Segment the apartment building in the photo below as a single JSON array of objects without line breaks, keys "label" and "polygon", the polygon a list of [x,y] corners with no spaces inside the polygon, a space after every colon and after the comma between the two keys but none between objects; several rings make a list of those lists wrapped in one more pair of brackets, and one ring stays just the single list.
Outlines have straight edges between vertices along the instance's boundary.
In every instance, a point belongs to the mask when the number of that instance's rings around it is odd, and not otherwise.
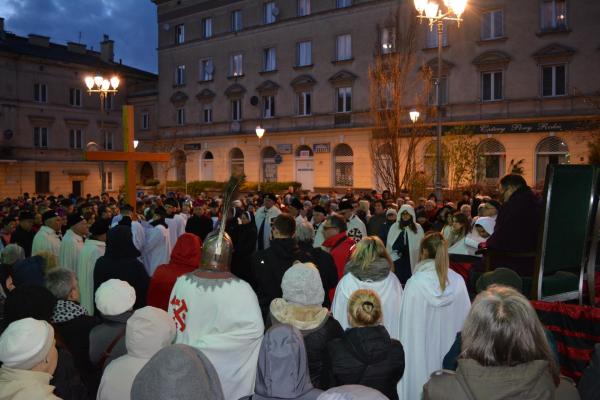
[{"label": "apartment building", "polygon": [[[393,51],[393,35],[386,27],[391,15],[415,12],[411,1],[361,0],[154,0],[157,6],[159,79],[158,90],[158,133],[153,148],[172,152],[180,168],[171,168],[167,175],[174,180],[225,180],[232,173],[244,171],[250,181],[300,181],[306,189],[357,187],[369,189],[378,185],[372,165],[370,140],[373,130],[370,114],[368,70],[377,54]],[[600,4],[594,1],[542,0],[519,2],[504,0],[471,0],[459,28],[456,23],[446,24],[443,37],[443,70],[441,78],[444,132],[460,127],[473,135],[480,143],[478,150],[483,161],[482,179],[489,184],[505,173],[510,160],[523,160],[524,175],[531,185],[542,182],[548,163],[582,163],[587,161],[587,143],[598,124],[598,111],[591,103],[600,89],[600,80],[595,73],[600,66],[600,26],[592,18],[600,12]],[[437,65],[437,34],[424,23],[418,27],[416,65]],[[435,130],[432,126],[431,137],[421,140],[416,150],[419,168],[432,177],[435,154]],[[259,125],[266,130],[260,146],[254,129]]]},{"label": "apartment building", "polygon": [[[124,181],[124,163],[84,161],[84,150],[123,150],[123,140],[121,128],[121,106],[131,102],[140,106],[136,111],[137,128],[147,137],[154,136],[156,125],[156,75],[127,66],[114,59],[114,43],[107,35],[100,44],[99,51],[94,51],[79,43],[58,44],[51,42],[49,37],[32,34],[24,38],[6,30],[4,19],[0,18],[0,197],[11,197],[26,192],[33,194],[100,194],[103,179],[104,187],[110,194],[117,194]],[[117,93],[108,95],[101,108],[99,94],[88,94],[84,77],[97,74],[107,77],[117,76],[121,79]],[[144,117],[147,125],[140,126]]]}]

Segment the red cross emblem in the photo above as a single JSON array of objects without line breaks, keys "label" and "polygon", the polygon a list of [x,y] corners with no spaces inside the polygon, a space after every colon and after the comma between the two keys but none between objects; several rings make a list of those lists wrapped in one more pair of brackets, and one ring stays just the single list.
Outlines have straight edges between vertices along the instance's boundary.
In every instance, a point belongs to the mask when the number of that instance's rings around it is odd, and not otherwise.
[{"label": "red cross emblem", "polygon": [[187,305],[184,299],[178,299],[175,295],[170,303],[173,307],[173,319],[175,322],[177,328],[182,332],[186,329],[185,319],[186,319],[188,310]]}]

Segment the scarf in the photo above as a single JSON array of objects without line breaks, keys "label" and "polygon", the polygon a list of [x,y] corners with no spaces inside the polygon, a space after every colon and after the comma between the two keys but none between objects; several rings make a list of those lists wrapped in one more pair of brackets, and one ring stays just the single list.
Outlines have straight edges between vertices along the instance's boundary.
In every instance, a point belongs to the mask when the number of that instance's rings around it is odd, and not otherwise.
[{"label": "scarf", "polygon": [[59,299],[56,304],[54,308],[53,314],[51,320],[52,323],[61,323],[70,321],[78,317],[82,316],[87,315],[86,309],[77,303],[69,300],[65,300]]}]

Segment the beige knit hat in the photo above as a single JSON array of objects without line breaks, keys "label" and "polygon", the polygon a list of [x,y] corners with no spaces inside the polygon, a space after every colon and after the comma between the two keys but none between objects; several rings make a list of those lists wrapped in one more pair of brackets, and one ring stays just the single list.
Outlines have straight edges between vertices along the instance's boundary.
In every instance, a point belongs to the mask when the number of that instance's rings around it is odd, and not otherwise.
[{"label": "beige knit hat", "polygon": [[136,296],[135,289],[127,282],[117,279],[110,279],[100,285],[95,294],[95,300],[96,306],[101,313],[106,316],[114,316],[119,315],[127,311],[131,310],[136,300]]},{"label": "beige knit hat", "polygon": [[48,355],[54,343],[54,329],[49,323],[31,318],[25,318],[11,323],[0,337],[0,360],[5,367],[24,370],[28,370],[34,367],[43,361]]}]

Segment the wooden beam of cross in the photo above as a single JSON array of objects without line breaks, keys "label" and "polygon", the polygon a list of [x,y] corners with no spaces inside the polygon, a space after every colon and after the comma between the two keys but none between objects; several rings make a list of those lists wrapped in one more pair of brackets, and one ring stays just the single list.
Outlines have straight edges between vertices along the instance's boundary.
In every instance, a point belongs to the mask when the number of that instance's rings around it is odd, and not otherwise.
[{"label": "wooden beam of cross", "polygon": [[136,162],[169,162],[171,157],[169,153],[136,152],[134,146],[134,107],[131,105],[125,105],[122,112],[123,142],[124,151],[120,152],[116,151],[84,151],[84,159],[90,161],[117,161],[126,162],[125,184],[126,194],[126,201],[135,207],[136,193]]}]

